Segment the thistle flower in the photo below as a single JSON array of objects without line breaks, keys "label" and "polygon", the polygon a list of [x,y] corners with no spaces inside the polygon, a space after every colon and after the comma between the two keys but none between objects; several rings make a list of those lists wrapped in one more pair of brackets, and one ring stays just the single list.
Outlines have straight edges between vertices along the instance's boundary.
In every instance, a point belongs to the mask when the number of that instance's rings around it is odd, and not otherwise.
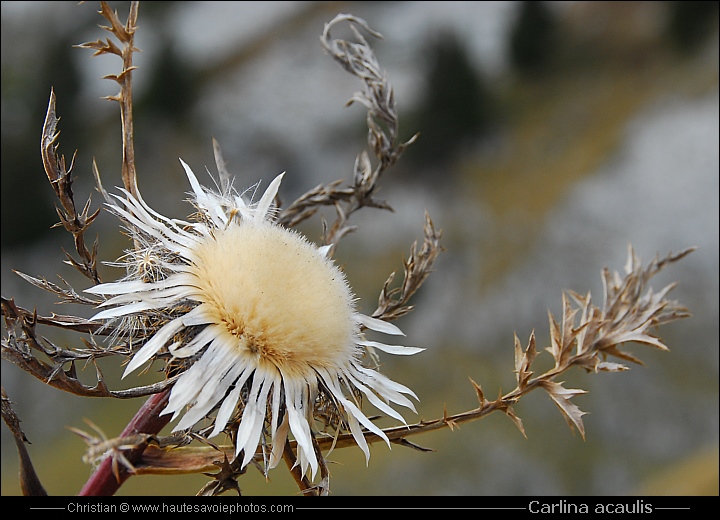
[{"label": "thistle flower", "polygon": [[173,431],[186,430],[216,411],[211,438],[225,430],[239,408],[241,415],[234,437],[236,455],[244,450],[243,467],[252,459],[263,434],[269,430],[272,446],[268,469],[278,464],[290,431],[297,442],[297,461],[305,474],[309,464],[314,478],[318,465],[312,433],[316,403],[330,403],[369,460],[369,449],[363,433],[363,427],[390,443],[386,436],[361,410],[361,395],[385,414],[406,423],[390,402],[416,410],[404,393],[417,399],[414,392],[361,363],[366,348],[404,355],[417,353],[423,349],[371,342],[362,334],[365,328],[391,335],[404,335],[395,325],[356,312],[355,298],[342,271],[327,256],[329,246],[317,247],[302,235],[275,223],[274,202],[283,174],[274,179],[257,203],[247,202],[231,188],[220,194],[203,188],[188,165],[181,161],[193,190],[191,202],[197,210],[192,222],[166,218],[126,191],[109,208],[125,222],[137,246],[121,263],[129,272],[123,280],[94,286],[86,291],[107,297],[94,319],[120,323],[120,329],[133,341],[145,342],[128,363],[123,378],[156,357],[171,358],[185,368],[172,389],[168,405],[162,413],[173,414],[172,421],[185,412]]}]

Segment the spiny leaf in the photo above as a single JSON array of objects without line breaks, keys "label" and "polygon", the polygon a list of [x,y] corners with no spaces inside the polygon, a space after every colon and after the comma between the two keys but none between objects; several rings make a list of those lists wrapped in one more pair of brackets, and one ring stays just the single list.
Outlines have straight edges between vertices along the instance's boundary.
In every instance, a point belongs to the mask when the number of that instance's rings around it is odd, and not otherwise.
[{"label": "spiny leaf", "polygon": [[482,409],[485,405],[487,403],[480,385],[475,382],[471,377],[470,380],[476,392],[479,401],[480,407],[478,408]]},{"label": "spiny leaf", "polygon": [[527,439],[527,435],[524,429],[523,423],[519,416],[516,415],[512,408],[513,407],[508,406],[505,410],[506,415],[511,419],[518,428],[523,436]]},{"label": "spiny leaf", "polygon": [[108,38],[104,42],[99,39],[93,42],[87,42],[74,46],[78,48],[89,49],[95,49],[96,51],[92,56],[96,56],[104,54],[114,54],[118,56],[122,56],[121,50]]},{"label": "spiny leaf", "polygon": [[101,4],[101,9],[100,13],[110,22],[111,27],[104,26],[100,26],[101,28],[113,33],[121,42],[126,43],[130,41],[134,33],[134,28],[137,15],[137,2],[133,2],[131,5],[131,10],[128,19],[127,24],[123,25],[118,16],[117,12],[112,10],[107,2],[103,1]]},{"label": "spiny leaf", "polygon": [[595,365],[595,371],[598,372],[600,371],[617,372],[629,370],[629,367],[618,363],[608,362],[600,362]]},{"label": "spiny leaf", "polygon": [[631,341],[645,344],[653,346],[661,350],[668,351],[668,347],[657,338],[655,337],[640,331],[632,331],[619,335],[617,343],[629,342]]},{"label": "spiny leaf", "polygon": [[523,352],[519,339],[515,334],[515,360],[518,388],[522,390],[526,387],[527,383],[531,377],[533,373],[530,369],[530,367],[537,355],[537,352],[535,342],[535,335],[533,330],[530,337],[527,349]]},{"label": "spiny leaf", "polygon": [[585,441],[585,434],[584,427],[581,417],[587,413],[581,411],[577,406],[570,402],[571,398],[577,395],[586,393],[586,391],[578,389],[565,389],[562,384],[551,381],[543,381],[539,383],[547,392],[560,409],[568,424],[571,428],[576,427]]},{"label": "spiny leaf", "polygon": [[19,469],[20,487],[24,496],[47,496],[47,493],[34,469],[30,456],[25,444],[30,444],[20,426],[21,421],[11,406],[11,402],[7,395],[4,386],[2,389],[2,416],[5,423],[12,432],[18,452],[19,458]]}]

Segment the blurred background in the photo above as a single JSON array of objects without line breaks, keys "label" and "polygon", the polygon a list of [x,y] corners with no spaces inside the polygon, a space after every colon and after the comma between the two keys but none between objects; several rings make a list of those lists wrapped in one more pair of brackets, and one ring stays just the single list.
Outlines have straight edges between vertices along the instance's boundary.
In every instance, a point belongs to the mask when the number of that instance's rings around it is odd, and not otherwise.
[{"label": "blurred background", "polygon": [[[586,440],[572,433],[547,394],[534,392],[516,404],[528,438],[502,415],[410,439],[433,453],[374,444],[368,468],[360,449],[348,448],[330,454],[334,495],[718,495],[718,2],[283,2],[147,2],[140,5],[134,78],[135,140],[140,191],[153,208],[170,217],[186,218],[189,186],[177,158],[182,157],[208,185],[204,167],[215,173],[211,139],[215,136],[240,189],[287,171],[279,194],[286,203],[318,184],[350,178],[356,154],[367,147],[364,108],[343,105],[361,85],[324,54],[318,39],[325,23],[341,12],[362,17],[386,38],[370,41],[395,90],[403,139],[419,131],[420,138],[382,180],[380,196],[396,211],[366,209],[352,216],[359,229],[342,240],[336,254],[360,300],[360,312],[373,312],[384,279],[401,265],[413,241],[421,238],[425,209],[443,232],[445,250],[415,301],[416,310],[399,321],[407,344],[427,348],[422,354],[398,360],[383,354],[383,372],[419,394],[418,416],[404,414],[409,423],[469,410],[477,404],[470,377],[491,397],[514,388],[513,333],[525,344],[534,329],[540,349],[549,344],[547,311],[560,316],[562,290],[589,292],[601,303],[601,268],[622,271],[630,242],[646,265],[654,256],[696,245],[700,249],[655,277],[655,289],[679,280],[671,296],[686,305],[694,315],[657,331],[671,349],[668,353],[637,345],[627,347],[646,364],[620,374],[566,373],[566,387],[589,391],[573,400],[585,413]],[[79,206],[92,194],[94,209],[100,205],[89,165],[95,157],[106,188],[120,185],[121,143],[118,105],[100,98],[118,93],[116,84],[100,77],[120,72],[120,60],[72,46],[107,36],[95,2],[2,2],[2,295],[39,312],[90,315],[91,310],[57,306],[50,295],[25,283],[11,269],[56,281],[59,274],[79,290],[89,284],[63,262],[62,248],[73,251],[71,236],[55,227],[54,195],[42,169],[38,145],[51,86],[56,89],[61,152],[69,158],[77,148],[75,198]],[[82,462],[84,442],[65,427],[89,430],[86,419],[116,437],[142,403],[80,398],[49,388],[9,363],[2,363],[2,382],[20,417],[38,475],[50,494],[77,494],[91,469]],[[121,488],[120,494],[195,494],[208,478],[197,476],[132,478]],[[272,471],[268,482],[252,467],[239,483],[248,495],[291,494],[298,491],[283,467]],[[113,217],[103,213],[94,225],[102,260],[115,260],[128,245]],[[2,495],[19,494],[17,454],[10,432],[2,427]],[[112,389],[158,381],[158,373],[121,381],[117,359],[100,365]],[[78,336],[44,329],[55,345],[81,347]],[[301,226],[312,241],[322,236],[318,216]],[[125,21],[128,2],[111,2]],[[104,280],[123,274],[103,266]],[[549,362],[542,353],[535,372]],[[350,37],[344,26],[332,35]],[[81,376],[93,382],[91,366]]]}]

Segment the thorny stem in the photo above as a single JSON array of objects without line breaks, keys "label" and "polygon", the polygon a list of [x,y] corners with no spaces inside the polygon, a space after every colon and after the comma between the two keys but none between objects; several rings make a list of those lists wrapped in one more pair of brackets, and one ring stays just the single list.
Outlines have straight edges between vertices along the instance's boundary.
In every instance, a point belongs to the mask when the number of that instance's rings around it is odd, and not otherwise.
[{"label": "thorny stem", "polygon": [[[532,391],[541,388],[540,383],[552,380],[569,367],[562,370],[553,369],[533,379],[522,389],[518,388],[492,402],[481,398],[481,405],[474,409],[453,415],[445,415],[441,418],[409,425],[382,429],[390,442],[397,443],[408,437],[448,428],[452,430],[458,425],[481,419],[496,411],[502,411],[513,417],[512,411],[508,411],[520,398]],[[215,461],[221,461],[224,453],[232,452],[233,446],[218,446],[220,451],[207,449],[203,456],[194,451],[193,467],[181,463],[181,454],[184,448],[176,449],[174,453],[165,451],[160,448],[153,448],[151,456],[141,462],[137,474],[163,474],[172,473],[167,467],[173,464],[165,464],[164,459],[175,460],[182,465],[182,473],[206,471],[215,467]],[[351,434],[342,434],[332,438],[325,437],[316,440],[317,450],[328,451],[331,446],[335,449],[357,446],[357,442]],[[307,490],[311,485],[301,474],[298,466],[294,466],[295,458],[292,448],[294,441],[287,441],[283,456],[301,490]],[[364,431],[364,437],[368,444],[384,441],[380,436],[368,431]],[[478,386],[473,383],[480,396],[481,392]],[[255,456],[262,457],[261,452]]]},{"label": "thorny stem", "polygon": [[[168,403],[170,392],[169,388],[160,393],[156,394],[149,398],[122,432],[121,437],[133,436],[139,434],[157,435],[171,419],[171,414],[159,415]],[[111,496],[117,491],[124,481],[132,475],[131,471],[124,467],[118,467],[112,456],[107,456],[90,478],[80,492],[78,496]],[[148,443],[141,443],[123,455],[131,465],[139,462]]]},{"label": "thorny stem", "polygon": [[134,197],[138,197],[137,181],[134,150],[134,134],[132,110],[132,83],[133,53],[137,50],[134,46],[134,39],[139,5],[138,1],[131,2],[127,21],[124,26],[120,21],[116,12],[111,9],[107,2],[102,1],[100,13],[110,22],[111,27],[102,27],[114,34],[122,44],[121,50],[109,41],[105,44],[99,40],[91,44],[84,44],[80,46],[97,49],[96,55],[100,53],[112,53],[120,56],[124,62],[120,75],[109,75],[104,78],[114,80],[120,85],[121,90],[117,95],[108,97],[108,99],[117,101],[120,105],[123,152],[122,161],[122,178],[125,189]]},{"label": "thorny stem", "polygon": [[[453,429],[457,425],[477,420],[499,410],[507,413],[507,408],[513,404],[523,396],[533,390],[539,388],[539,382],[554,378],[560,373],[553,370],[536,378],[522,390],[515,390],[495,401],[486,401],[475,409],[453,415],[445,415],[441,418],[409,425],[383,429],[383,432],[391,442],[400,441],[408,437],[448,428]],[[200,472],[215,467],[213,461],[222,460],[223,453],[234,450],[232,446],[219,446],[220,451],[207,450],[204,458],[199,456],[193,461],[195,468],[184,467],[183,472]],[[357,446],[357,442],[351,434],[342,434],[334,438],[324,437],[316,440],[318,450],[328,451],[331,446],[335,449]],[[161,463],[164,458],[161,449],[153,449],[152,456],[138,467],[138,474],[168,473],[167,466]],[[284,457],[288,466],[291,470],[296,481],[302,489],[309,484],[305,478],[302,482],[298,479],[301,477],[298,466],[293,467],[295,459],[292,449],[295,441],[288,441],[285,448]],[[384,441],[380,436],[365,430],[364,435],[365,439],[369,444]],[[159,471],[154,470],[153,466],[162,467]],[[168,453],[168,459],[172,458],[174,454]],[[182,452],[182,447],[175,452]]]},{"label": "thorny stem", "polygon": [[[119,82],[121,86],[121,118],[123,145],[122,176],[124,185],[130,194],[137,198],[137,180],[134,150],[134,135],[132,109],[132,66],[133,52],[135,51],[134,40],[135,29],[138,13],[139,2],[133,1],[131,5],[129,14],[124,33],[126,37],[122,51],[123,69]],[[102,1],[103,11],[109,9],[106,3]]]}]

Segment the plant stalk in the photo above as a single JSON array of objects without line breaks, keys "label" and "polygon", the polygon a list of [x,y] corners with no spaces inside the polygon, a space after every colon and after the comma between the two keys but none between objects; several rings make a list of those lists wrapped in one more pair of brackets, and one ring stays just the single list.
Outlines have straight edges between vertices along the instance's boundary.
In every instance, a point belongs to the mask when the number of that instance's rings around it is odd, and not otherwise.
[{"label": "plant stalk", "polygon": [[[160,415],[167,405],[171,388],[150,397],[140,409],[122,432],[121,437],[132,436],[142,434],[157,435],[171,419],[171,414]],[[80,491],[79,496],[112,496],[133,473],[128,469],[121,465],[116,464],[116,468],[113,468],[114,457],[110,455],[105,458]],[[139,462],[148,443],[143,443],[123,454],[131,465]]]}]

